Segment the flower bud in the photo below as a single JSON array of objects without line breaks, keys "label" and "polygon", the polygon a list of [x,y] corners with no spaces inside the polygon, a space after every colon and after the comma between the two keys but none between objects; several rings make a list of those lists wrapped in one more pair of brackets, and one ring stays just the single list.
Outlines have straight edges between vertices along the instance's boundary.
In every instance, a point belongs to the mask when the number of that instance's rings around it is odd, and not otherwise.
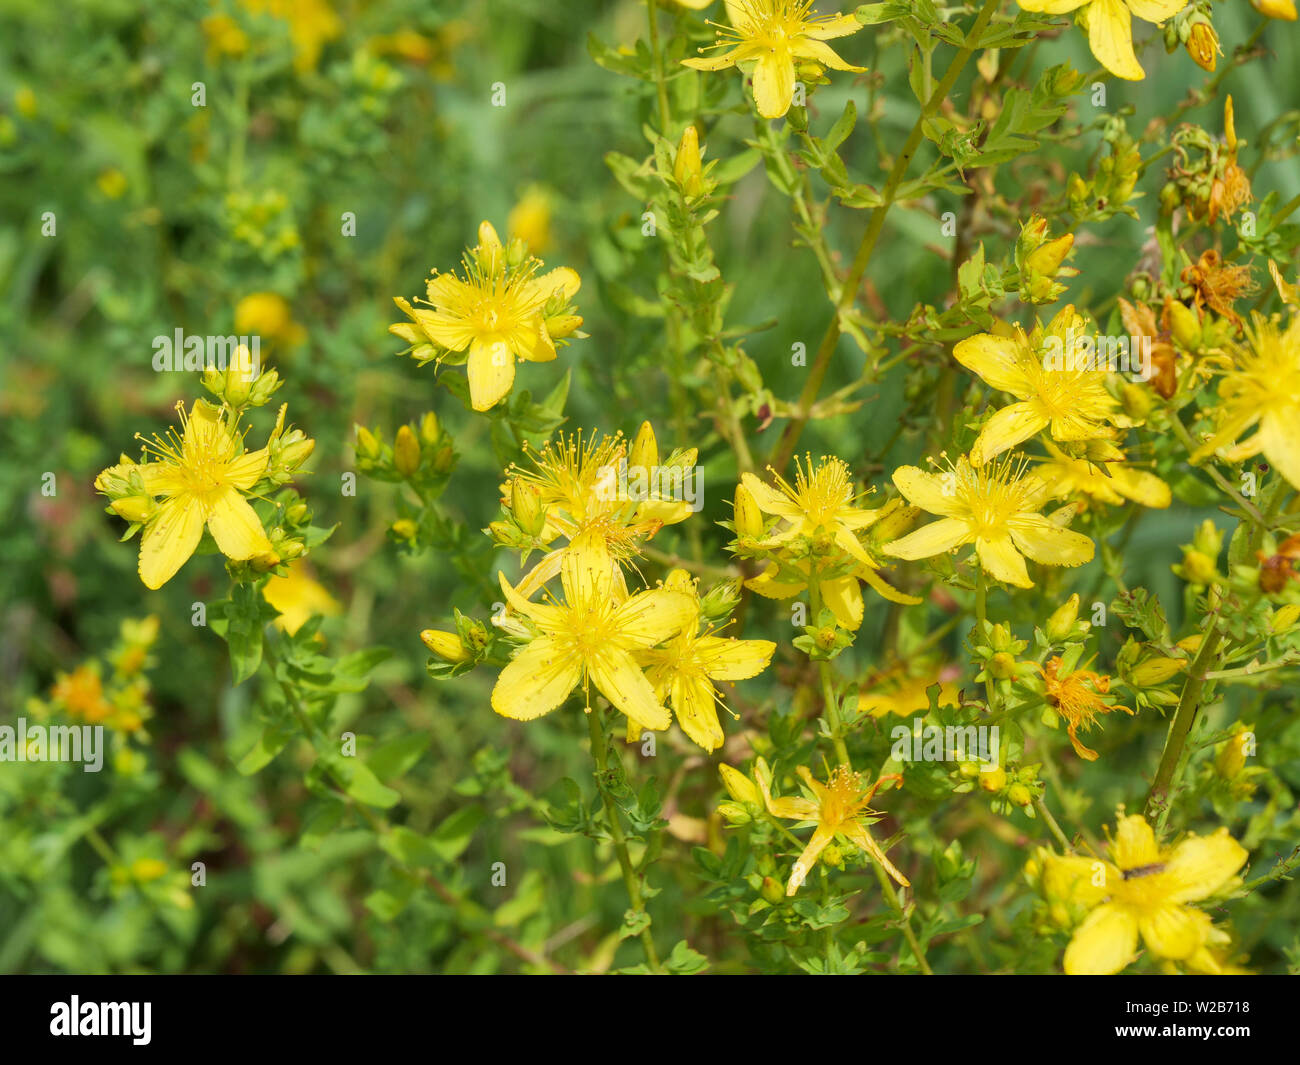
[{"label": "flower bud", "polygon": [[781,884],[774,878],[766,875],[761,882],[760,893],[763,899],[773,906],[781,905],[785,898],[785,892]]},{"label": "flower bud", "polygon": [[1218,574],[1214,559],[1202,552],[1194,549],[1188,549],[1183,556],[1182,563],[1185,579],[1194,584],[1210,584],[1215,580]]},{"label": "flower bud", "polygon": [[1006,785],[1007,775],[1003,767],[997,767],[980,773],[979,782],[981,789],[991,794],[995,794],[1001,791]]},{"label": "flower bud", "polygon": [[409,425],[402,425],[397,432],[394,445],[394,467],[403,477],[409,479],[418,471],[420,464],[420,445],[415,433]]},{"label": "flower bud", "polygon": [[746,537],[757,538],[763,534],[763,520],[761,511],[749,490],[742,484],[738,484],[734,496],[734,523],[737,536],[742,538]]},{"label": "flower bud", "polygon": [[363,457],[373,460],[379,458],[382,452],[382,444],[375,434],[363,426],[357,426],[357,449]]},{"label": "flower bud", "polygon": [[464,647],[459,634],[430,629],[422,631],[420,635],[422,640],[430,651],[444,661],[453,664],[459,663],[467,660],[469,656]]},{"label": "flower bud", "polygon": [[110,506],[119,516],[132,523],[145,523],[156,509],[153,499],[147,496],[129,496],[111,501]]},{"label": "flower bud", "polygon": [[413,521],[409,519],[399,519],[391,525],[391,531],[396,538],[403,540],[414,541],[418,534],[418,525]]},{"label": "flower bud", "polygon": [[1288,604],[1278,608],[1274,613],[1271,622],[1272,631],[1276,634],[1282,634],[1291,630],[1300,618],[1300,604]]},{"label": "flower bud", "polygon": [[1045,626],[1045,631],[1048,637],[1055,642],[1063,642],[1071,632],[1077,620],[1080,600],[1076,592],[1050,615]]},{"label": "flower bud", "polygon": [[656,438],[652,427],[649,421],[644,421],[641,425],[631,449],[628,460],[628,466],[632,469],[643,469],[648,472],[659,465],[659,455]]},{"label": "flower bud", "polygon": [[1165,657],[1150,658],[1136,666],[1129,675],[1130,680],[1136,687],[1147,687],[1164,683],[1183,669],[1186,664],[1184,659]]},{"label": "flower bud", "polygon": [[1016,676],[1017,662],[1014,656],[1007,652],[998,652],[990,659],[988,669],[990,674],[994,677],[1001,680],[1009,680]]},{"label": "flower bud", "polygon": [[1012,804],[1022,807],[1032,804],[1032,794],[1029,788],[1023,784],[1018,782],[1011,785],[1007,790],[1007,798]]},{"label": "flower bud", "polygon": [[1214,763],[1216,773],[1224,780],[1231,780],[1237,777],[1245,767],[1247,758],[1254,748],[1254,737],[1253,726],[1243,724],[1238,722],[1232,736],[1217,746]]},{"label": "flower bud", "polygon": [[724,787],[729,795],[737,802],[762,807],[763,803],[761,794],[755,783],[747,776],[731,766],[723,763],[719,765],[719,771]]},{"label": "flower bud", "polygon": [[422,442],[427,445],[433,445],[438,442],[441,430],[438,418],[435,412],[430,411],[423,416],[420,426],[420,437]]},{"label": "flower bud", "polygon": [[130,868],[132,878],[141,883],[152,881],[160,878],[167,873],[168,867],[163,861],[153,858],[142,858],[134,861]]},{"label": "flower bud", "polygon": [[1220,50],[1218,36],[1212,25],[1207,21],[1196,21],[1192,26],[1185,46],[1188,53],[1199,66],[1208,72],[1213,72],[1216,66],[1217,56]]},{"label": "flower bud", "polygon": [[1032,271],[1048,277],[1054,277],[1074,244],[1074,234],[1066,234],[1043,245],[1030,254],[1026,260],[1026,266]]},{"label": "flower bud", "polygon": [[1171,301],[1166,305],[1171,334],[1179,346],[1189,351],[1197,351],[1202,341],[1202,327],[1197,313],[1185,304],[1177,301]]},{"label": "flower bud", "polygon": [[698,141],[698,131],[693,123],[686,127],[679,143],[674,163],[674,178],[686,198],[692,199],[701,195],[703,191],[702,164]]}]

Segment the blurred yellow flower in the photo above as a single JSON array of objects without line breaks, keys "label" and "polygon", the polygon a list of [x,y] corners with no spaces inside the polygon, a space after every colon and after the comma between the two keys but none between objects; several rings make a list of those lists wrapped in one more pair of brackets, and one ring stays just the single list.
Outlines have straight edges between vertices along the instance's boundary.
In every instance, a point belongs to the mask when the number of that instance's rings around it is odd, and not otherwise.
[{"label": "blurred yellow flower", "polygon": [[508,215],[507,226],[509,238],[521,240],[535,254],[544,254],[551,246],[552,195],[539,185],[530,185]]},{"label": "blurred yellow flower", "polygon": [[856,33],[863,26],[853,14],[818,15],[813,9],[813,0],[724,0],[730,26],[715,23],[718,43],[712,48],[730,48],[726,53],[714,57],[682,60],[684,64],[697,70],[714,71],[742,63],[753,62],[753,92],[760,116],[771,119],[785,116],[793,101],[796,78],[796,61],[802,60],[839,70],[861,72],[866,69],[846,63],[824,41]]},{"label": "blurred yellow flower", "polygon": [[343,31],[343,22],[326,0],[240,0],[240,6],[251,14],[258,15],[264,14],[288,23],[290,39],[294,50],[294,70],[301,74],[315,70],[325,44],[340,37]]},{"label": "blurred yellow flower", "polygon": [[1206,949],[1217,944],[1208,914],[1188,904],[1200,901],[1228,886],[1249,855],[1222,827],[1210,836],[1191,835],[1171,849],[1160,848],[1149,824],[1138,814],[1121,818],[1109,848],[1111,861],[1081,856],[1048,856],[1043,863],[1043,891],[1050,900],[1083,906],[1091,910],[1075,931],[1064,957],[1065,972],[1071,975],[1107,975],[1119,972],[1134,959],[1139,936],[1154,957],[1190,963],[1205,970],[1217,965]]},{"label": "blurred yellow flower", "polygon": [[1095,462],[1085,458],[1072,458],[1050,444],[1046,445],[1050,458],[1035,468],[1033,475],[1045,482],[1051,497],[1066,499],[1081,495],[1109,505],[1120,505],[1127,499],[1149,508],[1162,509],[1170,506],[1172,498],[1170,487],[1154,473],[1137,468],[1123,461]]},{"label": "blurred yellow flower", "polygon": [[[1216,452],[1227,461],[1235,464],[1261,452],[1292,486],[1300,488],[1300,315],[1295,315],[1284,331],[1275,322],[1256,316],[1253,328],[1247,328],[1248,345],[1235,349],[1232,367],[1225,372],[1218,388],[1217,421],[1215,434],[1191,456],[1198,463]],[[1237,443],[1241,435],[1256,424],[1259,429],[1247,439]]]},{"label": "blurred yellow flower", "polygon": [[234,312],[236,333],[246,336],[257,335],[268,341],[276,341],[288,344],[296,344],[305,338],[305,329],[294,320],[290,306],[283,296],[273,292],[256,292],[243,297],[237,304]]},{"label": "blurred yellow flower", "polygon": [[312,568],[304,560],[295,560],[289,564],[288,572],[285,576],[271,575],[263,589],[263,597],[280,614],[275,623],[290,635],[294,635],[313,616],[337,616],[341,611],[341,604],[314,578]]}]

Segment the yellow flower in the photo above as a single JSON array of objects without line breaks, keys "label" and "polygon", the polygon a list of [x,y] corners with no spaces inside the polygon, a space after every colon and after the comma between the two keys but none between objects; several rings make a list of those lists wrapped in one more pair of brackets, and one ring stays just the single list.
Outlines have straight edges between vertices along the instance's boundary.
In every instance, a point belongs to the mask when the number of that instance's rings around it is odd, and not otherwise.
[{"label": "yellow flower", "polygon": [[1121,818],[1109,848],[1111,861],[1078,856],[1049,856],[1043,863],[1043,888],[1050,899],[1083,906],[1091,910],[1076,930],[1064,956],[1066,974],[1116,974],[1133,960],[1139,936],[1154,957],[1180,961],[1210,962],[1203,948],[1217,943],[1208,914],[1187,904],[1202,900],[1227,886],[1249,855],[1222,827],[1211,836],[1190,835],[1174,848],[1160,849],[1149,824],[1138,814]]},{"label": "yellow flower", "polygon": [[245,497],[266,471],[269,456],[266,448],[246,453],[237,426],[229,423],[220,408],[198,399],[187,416],[183,404],[179,404],[183,434],[170,428],[165,439],[156,435],[144,448],[158,459],[138,465],[129,462],[105,469],[96,480],[96,487],[105,494],[110,480],[138,475],[148,496],[165,498],[145,527],[141,540],[138,569],[142,582],[153,590],[165,584],[193,554],[207,527],[220,551],[233,560],[247,560],[272,549],[257,515]]},{"label": "yellow flower", "polygon": [[1019,401],[1000,410],[989,419],[971,449],[971,461],[976,467],[1048,428],[1054,440],[1073,443],[1115,437],[1115,431],[1105,423],[1126,424],[1119,402],[1105,388],[1108,371],[1074,350],[1075,342],[1084,336],[1085,321],[1067,305],[1044,330],[1037,329],[1029,337],[1017,326],[1012,337],[981,333],[957,343],[953,353],[958,362],[981,377],[991,387],[1015,396]]},{"label": "yellow flower", "polygon": [[[630,455],[622,433],[600,437],[593,433],[584,439],[581,432],[548,444],[531,457],[531,468],[512,466],[508,472],[522,488],[513,507],[515,513],[540,507],[544,517],[538,539],[546,544],[563,535],[569,544],[548,553],[515,589],[528,598],[559,573],[565,553],[578,547],[584,533],[592,533],[617,564],[627,563],[639,554],[641,543],[654,537],[662,527],[682,522],[694,512],[690,503],[681,498],[664,498],[686,487],[685,480],[698,458],[695,448],[673,453],[670,465],[661,466],[657,439],[649,422],[642,423]],[[615,566],[615,594],[625,599],[626,587],[620,570]],[[628,492],[623,494],[619,477],[626,477]],[[645,487],[645,493],[631,491]]]},{"label": "yellow flower", "polygon": [[1056,14],[1067,13],[1085,7],[1092,53],[1107,70],[1119,77],[1130,80],[1143,80],[1145,74],[1134,53],[1131,21],[1133,16],[1159,24],[1187,7],[1191,0],[1018,0],[1020,7],[1026,11]]},{"label": "yellow flower", "polygon": [[1252,4],[1256,10],[1267,17],[1280,20],[1296,21],[1298,16],[1297,8],[1294,0],[1251,0]]},{"label": "yellow flower", "polygon": [[695,606],[696,618],[660,648],[640,652],[636,657],[647,668],[647,675],[658,697],[672,706],[680,726],[687,736],[706,751],[711,752],[721,746],[725,738],[716,708],[722,702],[712,681],[737,681],[754,677],[766,668],[775,649],[775,643],[765,640],[745,640],[715,636],[712,630],[700,632],[698,595],[695,583],[682,570],[675,570],[664,580],[664,588],[687,595]]},{"label": "yellow flower", "polygon": [[792,104],[796,77],[796,61],[801,59],[838,70],[860,72],[866,69],[845,63],[824,41],[856,33],[862,26],[853,14],[818,15],[812,10],[813,0],[726,0],[725,5],[731,26],[717,25],[717,48],[731,48],[727,53],[710,58],[686,59],[683,64],[698,70],[712,71],[754,60],[753,93],[760,115],[771,120],[784,116]]},{"label": "yellow flower", "polygon": [[901,716],[926,713],[930,706],[929,690],[938,685],[938,706],[954,707],[959,705],[959,686],[955,683],[943,681],[938,671],[931,670],[913,674],[900,666],[870,678],[859,696],[858,710],[879,717],[892,713]]},{"label": "yellow flower", "polygon": [[1055,655],[1040,669],[1045,687],[1047,702],[1058,715],[1065,719],[1069,738],[1077,754],[1088,761],[1097,760],[1098,754],[1084,745],[1076,736],[1079,731],[1090,731],[1098,716],[1118,709],[1132,715],[1133,711],[1126,707],[1108,702],[1104,696],[1108,695],[1110,678],[1088,670],[1075,670],[1065,674],[1061,673],[1063,659]]},{"label": "yellow flower", "polygon": [[[435,272],[427,284],[427,302],[434,310],[413,309],[405,299],[395,298],[395,302],[414,322],[390,325],[390,331],[416,347],[431,342],[454,353],[468,350],[468,373],[472,408],[481,411],[491,408],[512,390],[516,358],[539,363],[556,359],[555,341],[571,334],[581,325],[582,319],[563,310],[581,285],[577,272],[563,266],[536,278],[539,260],[527,256],[521,244],[503,247],[494,228],[486,220],[479,228],[479,243],[464,256],[465,277]],[[549,303],[559,305],[554,314],[547,313]]]},{"label": "yellow flower", "polygon": [[953,469],[936,475],[911,466],[900,467],[892,474],[895,485],[911,503],[941,518],[884,547],[885,554],[911,560],[926,558],[974,543],[981,567],[998,580],[1021,587],[1033,587],[1022,554],[1041,564],[1074,567],[1090,561],[1095,550],[1090,538],[1065,528],[1038,512],[1047,499],[1046,485],[1035,477],[1022,475],[1023,463],[999,462],[975,469],[963,456]]},{"label": "yellow flower", "polygon": [[101,723],[113,712],[113,706],[105,696],[101,677],[97,667],[84,663],[70,674],[59,672],[50,693],[51,699],[58,704],[70,715],[83,720],[90,725]]},{"label": "yellow flower", "polygon": [[527,189],[509,214],[507,222],[508,233],[511,239],[519,239],[537,255],[547,251],[551,244],[551,195],[543,188],[533,184]]},{"label": "yellow flower", "polygon": [[1100,463],[1084,458],[1072,458],[1048,443],[1049,459],[1035,469],[1034,474],[1046,484],[1049,494],[1056,499],[1082,495],[1106,504],[1118,505],[1127,499],[1149,508],[1162,509],[1170,506],[1172,499],[1170,487],[1154,473],[1136,468],[1123,461]]},{"label": "yellow flower", "polygon": [[343,22],[326,0],[240,0],[241,6],[252,14],[265,14],[288,23],[290,38],[294,51],[294,69],[299,75],[316,69],[320,54],[325,44],[341,36],[343,29]]},{"label": "yellow flower", "polygon": [[580,683],[589,709],[591,684],[611,703],[643,728],[665,730],[672,720],[632,653],[647,650],[695,623],[696,610],[691,598],[679,592],[661,588],[644,591],[619,602],[614,595],[613,561],[597,538],[589,535],[578,549],[565,554],[561,571],[564,600],[537,604],[524,598],[500,575],[500,583],[510,608],[529,622],[536,634],[503,669],[492,692],[491,703],[496,713],[518,720],[532,720],[557,708]]},{"label": "yellow flower", "polygon": [[313,577],[311,567],[303,560],[291,562],[286,576],[271,575],[263,590],[264,599],[280,614],[275,624],[292,636],[313,616],[337,616],[341,610],[341,604]]},{"label": "yellow flower", "polygon": [[[1218,388],[1217,432],[1193,454],[1192,461],[1199,462],[1217,451],[1227,462],[1239,462],[1262,452],[1270,464],[1278,469],[1291,485],[1300,488],[1300,315],[1296,315],[1284,332],[1273,322],[1256,316],[1254,328],[1246,330],[1250,345],[1235,351],[1232,368],[1227,370]],[[1246,440],[1236,444],[1241,434],[1258,423],[1258,431]]]},{"label": "yellow flower", "polygon": [[[742,486],[761,512],[781,519],[777,529],[767,539],[753,543],[755,549],[780,552],[798,538],[807,538],[829,561],[827,576],[818,575],[819,598],[834,614],[841,625],[856,630],[861,625],[864,608],[859,580],[864,580],[886,599],[911,606],[921,601],[896,590],[877,574],[878,565],[855,535],[883,517],[883,509],[869,510],[856,506],[850,470],[842,459],[826,456],[815,469],[809,455],[806,467],[796,459],[796,478],[793,486],[771,469],[778,486],[774,489],[749,472],[742,475]],[[745,582],[748,588],[767,598],[787,599],[807,587],[812,577],[812,563],[803,559],[787,560],[785,568],[804,575],[801,582],[781,578],[781,566],[772,561],[762,574]],[[829,553],[838,552],[852,561],[849,573]]]},{"label": "yellow flower", "polygon": [[787,884],[786,896],[793,896],[804,882],[818,858],[836,836],[841,836],[869,854],[902,886],[907,887],[910,882],[886,856],[875,841],[862,817],[873,812],[867,806],[878,788],[887,781],[901,782],[901,776],[894,774],[879,777],[870,788],[864,790],[860,774],[842,764],[835,769],[825,784],[815,780],[807,767],[800,766],[797,772],[815,798],[772,798],[766,765],[761,764],[757,775],[768,811],[777,818],[816,823],[816,829],[794,866]]},{"label": "yellow flower", "polygon": [[273,292],[256,292],[242,298],[237,304],[235,310],[235,331],[244,336],[257,335],[269,341],[280,341],[291,344],[300,342],[305,337],[305,331],[301,325],[293,321],[291,308],[283,296]]}]

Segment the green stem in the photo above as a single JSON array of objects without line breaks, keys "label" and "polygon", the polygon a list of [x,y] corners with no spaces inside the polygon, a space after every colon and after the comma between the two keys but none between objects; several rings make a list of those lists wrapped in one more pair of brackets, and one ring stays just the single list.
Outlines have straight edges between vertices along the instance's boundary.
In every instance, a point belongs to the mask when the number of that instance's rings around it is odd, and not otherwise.
[{"label": "green stem", "polygon": [[649,43],[654,63],[656,88],[662,136],[668,137],[671,120],[671,112],[667,93],[665,76],[659,40],[657,0],[647,0],[647,11],[649,31]]},{"label": "green stem", "polygon": [[[595,782],[600,793],[632,910],[638,917],[646,912],[639,880],[632,864],[626,839],[612,794],[607,789],[608,757],[606,736],[599,710],[590,708],[587,712],[592,754],[595,765]],[[663,969],[648,925],[639,932],[648,965],[655,974],[662,974]]]},{"label": "green stem", "polygon": [[922,973],[927,976],[934,975],[923,949],[912,927],[910,918],[897,896],[892,879],[875,857],[871,856],[873,866],[885,897],[890,906],[894,910],[905,940],[912,951]]},{"label": "green stem", "polygon": [[1163,832],[1170,808],[1170,793],[1181,757],[1201,702],[1202,691],[1206,682],[1209,664],[1214,660],[1223,638],[1217,627],[1217,613],[1212,615],[1198,652],[1189,670],[1167,738],[1160,762],[1148,796],[1145,813],[1149,821],[1155,816],[1157,833]]},{"label": "green stem", "polygon": [[976,49],[972,42],[978,41],[1000,4],[1000,0],[986,0],[966,39],[966,44],[952,60],[944,76],[924,105],[902,150],[896,158],[883,190],[881,205],[874,209],[856,255],[840,289],[834,314],[820,345],[794,412],[779,441],[770,465],[778,471],[783,471],[791,458],[823,383],[841,334],[840,318],[852,305],[880,237],[885,220],[896,199],[904,178],[923,139],[925,123],[937,112]]}]

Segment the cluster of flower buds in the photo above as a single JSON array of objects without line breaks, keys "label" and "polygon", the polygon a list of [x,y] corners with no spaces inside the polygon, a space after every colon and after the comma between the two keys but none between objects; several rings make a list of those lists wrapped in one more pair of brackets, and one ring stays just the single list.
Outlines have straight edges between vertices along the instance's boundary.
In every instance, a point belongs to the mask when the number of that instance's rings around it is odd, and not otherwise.
[{"label": "cluster of flower buds", "polygon": [[1205,519],[1196,529],[1191,543],[1182,545],[1183,555],[1181,562],[1171,567],[1173,573],[1181,579],[1194,586],[1203,587],[1222,581],[1222,577],[1217,568],[1217,561],[1223,546],[1224,534],[1211,519]]},{"label": "cluster of flower buds", "polygon": [[1049,239],[1047,219],[1036,215],[1023,225],[1015,249],[1015,260],[1019,273],[1019,295],[1022,302],[1033,304],[1051,304],[1060,300],[1067,286],[1059,282],[1057,278],[1071,278],[1079,274],[1077,269],[1063,265],[1073,248],[1074,236],[1070,233]]},{"label": "cluster of flower buds", "polygon": [[399,428],[391,445],[384,441],[382,431],[357,426],[356,457],[358,470],[377,480],[392,482],[407,482],[420,494],[443,487],[457,462],[452,438],[443,429],[435,413],[427,412],[417,425],[407,423]]},{"label": "cluster of flower buds", "polygon": [[1225,103],[1223,140],[1219,140],[1198,126],[1183,124],[1175,131],[1171,139],[1175,162],[1169,167],[1168,180],[1161,193],[1161,207],[1168,213],[1182,205],[1194,219],[1205,219],[1212,225],[1220,216],[1229,221],[1237,211],[1252,199],[1250,180],[1238,162],[1238,150],[1245,142],[1237,139],[1232,97],[1228,96]]},{"label": "cluster of flower buds", "polygon": [[225,369],[209,368],[203,373],[202,382],[205,389],[237,413],[248,407],[260,407],[266,404],[283,383],[276,370],[264,368],[246,345],[240,344],[235,350]]},{"label": "cluster of flower buds", "polygon": [[1169,707],[1178,704],[1178,695],[1167,685],[1188,667],[1190,659],[1186,650],[1176,645],[1167,651],[1152,644],[1144,644],[1130,637],[1121,649],[1116,659],[1116,675],[1134,693],[1136,709]]},{"label": "cluster of flower buds", "polygon": [[1027,641],[1016,638],[1009,627],[1000,622],[986,627],[983,633],[974,630],[971,637],[973,658],[981,667],[975,679],[981,683],[992,684],[1004,697],[1010,694],[1012,687],[1017,681],[1033,677],[1037,672],[1038,666],[1031,660],[1021,660],[1017,657],[1029,646]]},{"label": "cluster of flower buds", "polygon": [[975,761],[960,761],[953,774],[953,792],[961,794],[972,792],[977,788],[990,797],[990,804],[995,813],[1005,816],[1017,808],[1030,818],[1037,816],[1033,804],[1044,794],[1045,786],[1039,779],[1040,764],[1020,766],[1009,769],[1001,765],[987,766]]}]

